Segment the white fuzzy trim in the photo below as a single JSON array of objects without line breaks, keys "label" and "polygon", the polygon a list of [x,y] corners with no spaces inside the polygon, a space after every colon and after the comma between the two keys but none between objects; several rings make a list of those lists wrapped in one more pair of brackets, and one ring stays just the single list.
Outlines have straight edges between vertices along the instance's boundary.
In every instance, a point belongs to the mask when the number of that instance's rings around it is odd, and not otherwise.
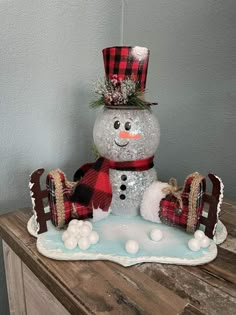
[{"label": "white fuzzy trim", "polygon": [[40,228],[39,224],[37,220],[37,213],[35,209],[35,198],[33,197],[34,193],[33,193],[32,189],[34,185],[35,184],[29,181],[30,196],[31,198],[32,205],[34,217],[33,221],[35,233],[37,234]]},{"label": "white fuzzy trim", "polygon": [[93,217],[92,222],[96,222],[106,218],[111,213],[111,209],[110,207],[108,211],[105,211],[101,209],[98,207],[99,208],[94,208],[93,211]]},{"label": "white fuzzy trim", "polygon": [[219,214],[221,210],[221,207],[223,200],[224,185],[220,177],[219,177],[214,174],[215,177],[219,180],[220,184],[220,193],[219,200],[217,206],[217,221],[214,227],[213,234],[214,235],[216,231],[216,226],[217,228]]},{"label": "white fuzzy trim", "polygon": [[141,202],[140,213],[143,218],[150,221],[159,223],[161,222],[159,216],[160,206],[160,202],[166,195],[166,194],[162,192],[162,188],[169,187],[169,184],[163,182],[157,181],[153,183],[144,191],[142,202],[141,200]]}]

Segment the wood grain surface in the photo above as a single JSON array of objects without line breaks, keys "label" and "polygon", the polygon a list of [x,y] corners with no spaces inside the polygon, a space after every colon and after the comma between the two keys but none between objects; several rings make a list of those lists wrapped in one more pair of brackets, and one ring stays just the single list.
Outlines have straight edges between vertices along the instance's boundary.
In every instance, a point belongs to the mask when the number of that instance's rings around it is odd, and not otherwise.
[{"label": "wood grain surface", "polygon": [[5,269],[6,276],[8,280],[7,283],[9,306],[11,311],[11,315],[26,314],[26,309],[24,291],[24,285],[22,275],[22,262],[20,258],[16,255],[3,240],[3,249]]},{"label": "wood grain surface", "polygon": [[50,315],[68,315],[70,314],[59,302],[54,296],[38,279],[30,270],[26,265],[22,263],[23,268],[24,289],[25,295],[26,313],[21,314],[34,315],[43,315],[41,314]]},{"label": "wood grain surface", "polygon": [[145,263],[126,268],[114,263],[106,261],[57,261],[46,258],[37,252],[35,238],[29,235],[26,228],[27,222],[32,214],[30,209],[19,210],[0,217],[0,235],[27,267],[64,307],[71,314],[141,314],[145,315],[152,314],[158,315],[185,314],[211,314],[230,315],[236,314],[236,250],[235,246],[236,226],[236,202],[226,200],[223,204],[220,219],[226,226],[229,234],[227,240],[218,247],[218,257],[212,262],[198,267],[150,263]]}]

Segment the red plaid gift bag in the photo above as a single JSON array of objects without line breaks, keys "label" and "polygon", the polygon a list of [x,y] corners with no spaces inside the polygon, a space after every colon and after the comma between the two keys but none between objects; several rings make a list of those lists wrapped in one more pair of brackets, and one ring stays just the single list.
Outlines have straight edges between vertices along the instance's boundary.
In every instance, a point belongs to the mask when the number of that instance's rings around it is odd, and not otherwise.
[{"label": "red plaid gift bag", "polygon": [[187,232],[192,233],[198,228],[199,224],[199,220],[202,214],[203,208],[203,196],[205,192],[206,188],[206,184],[205,177],[196,172],[186,178],[184,186],[182,190],[177,190],[176,180],[172,179],[170,181],[170,187],[166,188],[164,192],[168,195],[160,201],[160,209],[159,216],[162,223],[173,226],[178,226],[184,228]]}]

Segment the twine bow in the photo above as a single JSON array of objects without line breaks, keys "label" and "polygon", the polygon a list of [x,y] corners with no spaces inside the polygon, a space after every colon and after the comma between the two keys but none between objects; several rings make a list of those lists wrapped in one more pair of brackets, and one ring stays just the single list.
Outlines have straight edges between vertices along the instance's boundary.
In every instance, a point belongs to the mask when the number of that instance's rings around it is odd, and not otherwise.
[{"label": "twine bow", "polygon": [[162,191],[165,194],[171,194],[178,200],[179,204],[179,208],[181,209],[183,208],[182,197],[181,199],[182,191],[182,187],[178,187],[177,180],[174,178],[170,178],[169,182],[169,186],[163,188]]},{"label": "twine bow", "polygon": [[[187,210],[187,214],[186,231],[192,234],[195,230],[198,222],[198,212],[199,202],[201,202],[199,198],[202,198],[200,194],[204,193],[205,190],[203,182],[206,178],[197,172],[194,172],[185,179],[184,187],[186,187],[187,180],[191,179],[190,184],[190,188],[188,193],[188,197],[184,197],[188,199]],[[169,186],[162,189],[162,192],[166,194],[171,194],[178,200],[179,204],[179,210],[176,206],[175,211],[176,215],[181,215],[183,208],[183,202],[181,196],[185,189],[186,188],[179,187],[178,188],[177,181],[174,177],[169,180]]]}]

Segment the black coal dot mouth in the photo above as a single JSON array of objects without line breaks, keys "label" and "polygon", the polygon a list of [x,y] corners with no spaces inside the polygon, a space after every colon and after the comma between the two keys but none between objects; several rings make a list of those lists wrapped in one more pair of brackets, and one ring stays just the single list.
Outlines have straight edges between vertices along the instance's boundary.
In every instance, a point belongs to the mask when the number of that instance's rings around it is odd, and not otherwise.
[{"label": "black coal dot mouth", "polygon": [[120,144],[115,141],[117,140],[114,140],[115,144],[120,147],[124,147],[128,145],[130,143],[128,142],[125,144]]}]

